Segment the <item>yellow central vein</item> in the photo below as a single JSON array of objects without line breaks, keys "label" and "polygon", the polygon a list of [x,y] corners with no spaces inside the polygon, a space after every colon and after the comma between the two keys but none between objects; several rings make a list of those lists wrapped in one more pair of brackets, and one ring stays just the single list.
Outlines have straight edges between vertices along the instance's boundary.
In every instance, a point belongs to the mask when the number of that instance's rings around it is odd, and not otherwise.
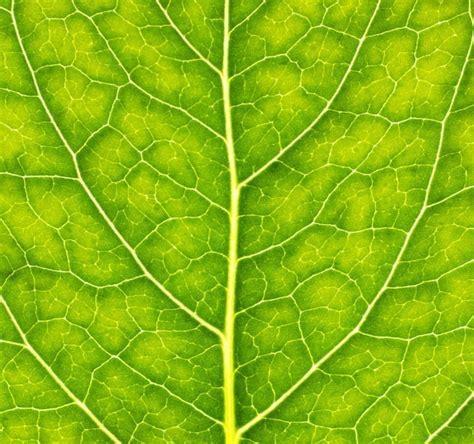
[{"label": "yellow central vein", "polygon": [[234,327],[235,297],[237,262],[238,224],[239,189],[233,140],[231,114],[229,67],[229,42],[230,38],[229,31],[230,0],[225,0],[224,7],[223,65],[222,74],[222,82],[227,151],[230,175],[230,201],[228,263],[228,276],[226,302],[225,327],[223,341],[224,400],[225,409],[224,420],[226,444],[234,444],[238,439],[236,434],[235,417],[234,374]]}]

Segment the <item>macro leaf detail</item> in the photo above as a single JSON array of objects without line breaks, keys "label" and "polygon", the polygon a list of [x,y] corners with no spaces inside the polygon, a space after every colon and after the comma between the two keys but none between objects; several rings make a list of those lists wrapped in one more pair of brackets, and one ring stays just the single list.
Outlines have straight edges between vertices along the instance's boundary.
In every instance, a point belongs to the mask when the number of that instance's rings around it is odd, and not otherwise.
[{"label": "macro leaf detail", "polygon": [[473,360],[473,184],[474,152],[472,28],[473,7],[470,0],[97,0],[0,0],[0,438],[0,442],[142,443],[474,443]]}]

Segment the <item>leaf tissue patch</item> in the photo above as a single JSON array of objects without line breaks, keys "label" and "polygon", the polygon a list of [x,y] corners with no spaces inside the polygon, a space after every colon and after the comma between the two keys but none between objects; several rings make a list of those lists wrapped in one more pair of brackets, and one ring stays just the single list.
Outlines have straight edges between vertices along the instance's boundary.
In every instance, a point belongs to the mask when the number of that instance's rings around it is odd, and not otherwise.
[{"label": "leaf tissue patch", "polygon": [[344,444],[435,443],[470,444],[474,443],[474,351],[473,328],[474,113],[472,32],[474,5],[467,0],[0,0],[0,443],[11,443]]}]

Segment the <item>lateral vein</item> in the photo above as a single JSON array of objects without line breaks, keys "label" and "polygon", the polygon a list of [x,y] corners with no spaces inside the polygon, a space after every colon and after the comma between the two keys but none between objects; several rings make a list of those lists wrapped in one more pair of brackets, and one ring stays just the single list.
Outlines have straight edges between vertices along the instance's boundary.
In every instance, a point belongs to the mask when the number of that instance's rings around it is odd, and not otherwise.
[{"label": "lateral vein", "polygon": [[451,113],[458,91],[469,61],[469,56],[473,42],[469,47],[454,91],[453,96],[445,116],[441,122],[441,127],[440,136],[435,159],[428,182],[423,203],[417,216],[406,236],[402,246],[386,279],[382,287],[372,301],[367,307],[360,320],[354,328],[338,343],[320,359],[310,367],[308,371],[289,389],[269,406],[250,421],[238,430],[238,436],[242,436],[247,431],[267,416],[278,407],[302,385],[306,381],[332,356],[339,350],[354,336],[358,333],[372,311],[373,308],[385,292],[396,272],[413,234],[418,226],[426,211],[429,207],[429,201],[430,193],[438,165],[443,144],[446,123]]},{"label": "lateral vein", "polygon": [[37,80],[35,74],[34,70],[30,62],[23,44],[14,13],[14,9],[15,1],[13,1],[11,13],[12,21],[16,36],[29,71],[36,91],[37,96],[55,131],[70,154],[72,159],[78,180],[88,197],[95,207],[98,212],[109,227],[122,244],[128,251],[147,279],[150,281],[176,305],[184,311],[191,317],[204,327],[215,334],[221,339],[223,333],[217,328],[202,318],[178,299],[162,284],[154,277],[143,263],[132,246],[126,240],[106,213],[89,188],[83,179],[76,155],[57,124],[43,96]]},{"label": "lateral vein", "polygon": [[425,444],[427,444],[431,443],[433,439],[437,436],[456,418],[469,403],[474,397],[474,393],[471,392],[469,395],[463,402],[453,413],[441,426],[428,436],[427,441],[426,439]]}]

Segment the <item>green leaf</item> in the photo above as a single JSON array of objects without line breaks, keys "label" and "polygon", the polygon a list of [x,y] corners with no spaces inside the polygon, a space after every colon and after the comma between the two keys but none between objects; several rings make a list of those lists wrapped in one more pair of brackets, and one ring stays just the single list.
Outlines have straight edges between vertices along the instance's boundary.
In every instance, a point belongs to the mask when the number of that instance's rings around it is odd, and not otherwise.
[{"label": "green leaf", "polygon": [[474,443],[473,382],[473,206],[474,150],[472,34],[472,6],[470,0],[0,0],[0,441],[54,443],[142,442],[147,443]]}]

